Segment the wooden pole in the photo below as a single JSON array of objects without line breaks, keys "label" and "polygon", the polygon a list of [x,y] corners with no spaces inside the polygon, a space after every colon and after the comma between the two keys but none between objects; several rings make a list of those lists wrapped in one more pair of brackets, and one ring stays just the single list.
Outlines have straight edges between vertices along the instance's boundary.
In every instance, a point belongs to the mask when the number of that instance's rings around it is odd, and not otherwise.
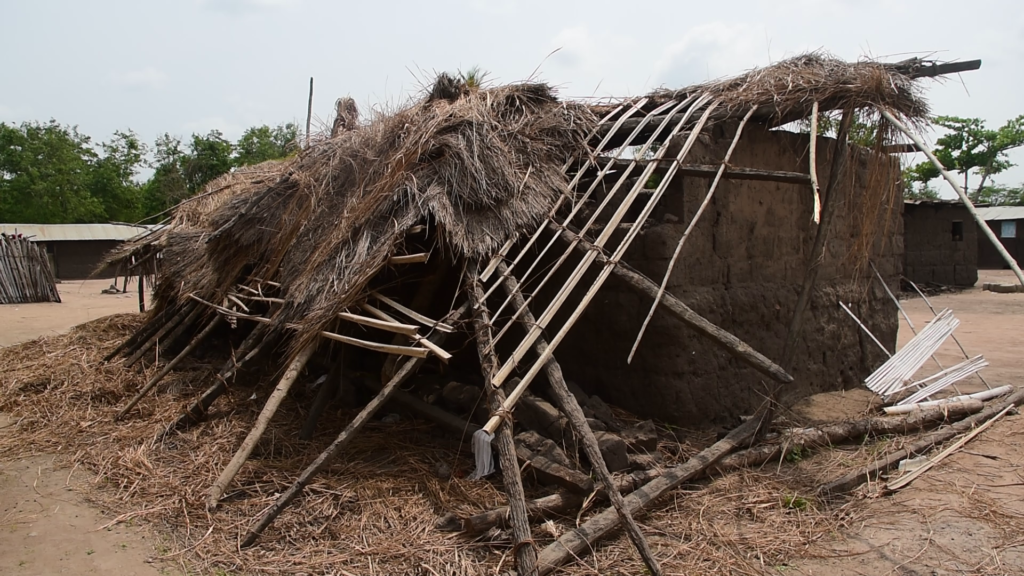
[{"label": "wooden pole", "polygon": [[123,352],[138,345],[139,342],[146,340],[166,322],[170,314],[170,310],[165,308],[157,314],[110,352],[103,358],[102,362],[108,362]]},{"label": "wooden pole", "polygon": [[[575,435],[581,439],[586,454],[595,472],[609,496],[619,520],[623,523],[632,542],[652,575],[658,576],[662,574],[661,567],[654,557],[646,540],[632,516],[607,467],[595,436],[587,421],[582,409],[568,388],[559,365],[552,355],[544,365],[545,373],[561,409],[567,415]],[[512,300],[513,306],[523,310],[521,321],[528,326],[535,326],[535,319],[531,311],[527,306],[517,281],[511,274],[506,264],[500,263],[498,268],[500,273],[504,278],[503,286]],[[533,348],[538,357],[543,358],[548,350],[548,344],[545,338],[541,335],[534,340]]]},{"label": "wooden pole", "polygon": [[862,484],[876,479],[879,475],[897,466],[900,461],[921,453],[936,445],[946,441],[989,420],[1010,406],[1018,406],[1024,403],[1024,389],[1019,389],[1002,402],[991,404],[983,410],[952,425],[935,431],[922,437],[917,441],[856,471],[852,472],[819,487],[818,494],[825,496],[833,496],[847,493]]},{"label": "wooden pole", "polygon": [[[366,423],[390,398],[400,385],[412,375],[425,360],[421,358],[410,357],[381,391],[353,420],[339,435],[333,443],[319,455],[317,459],[306,468],[295,482],[264,514],[259,521],[248,533],[240,546],[247,547],[255,543],[259,536],[294,499],[299,496],[306,486],[315,476],[328,467],[335,457],[342,452],[347,445]],[[453,322],[463,315],[468,308],[468,302],[450,315]],[[444,332],[436,332],[434,337],[440,342],[444,336]]]},{"label": "wooden pole", "polygon": [[314,80],[311,76],[309,86],[309,93],[307,111],[307,115],[305,139],[305,147],[308,148],[310,144],[311,121],[313,102],[313,88]]},{"label": "wooden pole", "polygon": [[243,341],[236,355],[242,356],[242,360],[237,360],[234,356],[226,362],[219,373],[215,377],[217,381],[197,399],[191,403],[181,415],[157,435],[154,440],[155,444],[174,430],[187,427],[202,420],[206,415],[215,400],[225,393],[228,389],[227,380],[235,375],[239,369],[261,352],[272,336],[265,334],[265,325],[260,323]]},{"label": "wooden pole", "polygon": [[143,343],[125,362],[126,366],[131,366],[136,362],[167,333],[184,321],[190,321],[194,316],[198,314],[199,310],[194,303],[189,302],[173,317]]},{"label": "wooden pole", "polygon": [[826,186],[821,218],[812,247],[801,291],[788,328],[782,355],[782,367],[791,370],[795,352],[795,346],[800,334],[803,315],[815,285],[824,253],[825,245],[833,220],[838,208],[839,184],[848,154],[847,139],[854,112],[848,108],[843,113],[834,145],[828,182]]},{"label": "wooden pole", "polygon": [[[727,352],[773,380],[782,383],[792,382],[793,378],[783,369],[732,334],[708,321],[683,303],[670,293],[664,293],[661,302],[662,308],[680,321],[707,338]],[[653,298],[658,293],[658,284],[634,269],[624,262],[620,261],[614,267],[613,272],[618,278],[639,292]],[[597,261],[603,265],[608,265],[608,258],[594,245],[568,229],[560,229],[552,223],[551,227],[567,244],[577,240],[577,249],[583,251],[593,251],[598,253]]]},{"label": "wooden pole", "polygon": [[145,276],[144,271],[140,269],[139,273],[138,288],[138,296],[139,312],[144,314],[145,310]]},{"label": "wooden pole", "polygon": [[208,493],[207,506],[209,510],[215,509],[227,487],[237,474],[249,456],[269,424],[272,417],[286,396],[290,388],[294,383],[316,348],[315,341],[301,350],[292,361],[273,392],[268,399],[254,426],[216,482],[210,488]]},{"label": "wooden pole", "polygon": [[161,371],[153,377],[119,413],[115,416],[114,420],[120,420],[133,408],[182,360],[194,351],[196,347],[204,341],[209,336],[223,319],[217,314],[202,331],[197,335],[193,339],[185,349],[181,351],[178,355],[165,365]]},{"label": "wooden pole", "polygon": [[[646,506],[690,479],[695,478],[725,455],[750,441],[760,425],[759,418],[755,416],[731,432],[723,439],[698,454],[683,464],[667,471],[661,476],[635,491],[624,499],[630,513],[641,513]],[[606,509],[588,520],[576,529],[566,533],[540,553],[538,560],[539,574],[545,576],[572,559],[577,558],[591,550],[594,544],[617,528],[619,520],[614,510]]]},{"label": "wooden pole", "polygon": [[[508,498],[518,573],[530,576],[536,575],[537,551],[533,542],[525,496],[513,438],[511,421],[505,419],[496,432],[495,437],[498,447],[500,465],[506,493]],[[490,318],[482,287],[479,282],[479,262],[473,262],[467,272],[468,285],[471,301],[475,340],[484,381],[489,383],[500,365],[492,349]],[[499,411],[506,398],[502,389],[486,386],[491,410]]]},{"label": "wooden pole", "polygon": [[956,180],[945,168],[920,137],[885,109],[878,108],[881,115],[912,140],[921,152],[925,154],[956,192],[962,202],[977,223],[979,228],[992,244],[1017,277],[1022,286],[1024,286],[1024,276],[1015,259],[1010,255],[997,237],[977,211],[974,205],[965,191]]}]

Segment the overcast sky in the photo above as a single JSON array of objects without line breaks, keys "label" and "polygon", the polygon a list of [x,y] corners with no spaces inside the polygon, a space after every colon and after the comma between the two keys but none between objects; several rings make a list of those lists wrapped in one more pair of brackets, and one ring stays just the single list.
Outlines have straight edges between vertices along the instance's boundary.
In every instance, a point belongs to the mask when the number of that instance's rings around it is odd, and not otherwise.
[{"label": "overcast sky", "polygon": [[[846,60],[869,56],[893,60],[924,54],[947,60],[982,58],[983,69],[940,83],[929,82],[929,99],[936,114],[984,117],[993,128],[1024,111],[1024,10],[1011,1],[802,0],[691,2],[651,0],[647,2],[471,0],[400,1],[355,3],[320,0],[0,0],[0,122],[58,119],[101,141],[117,129],[133,129],[150,143],[163,131],[182,136],[217,128],[234,140],[249,125],[304,122],[309,76],[315,77],[314,118],[329,119],[335,98],[351,94],[363,109],[407,98],[437,71],[453,71],[481,65],[495,81],[518,81],[533,75],[558,86],[563,96],[623,96],[640,94],[659,86],[677,87],[733,74],[809,50],[825,49]],[[996,180],[1010,185],[1024,181],[1024,168],[1017,168]],[[1016,152],[1012,160],[1024,165],[1024,153]]]}]

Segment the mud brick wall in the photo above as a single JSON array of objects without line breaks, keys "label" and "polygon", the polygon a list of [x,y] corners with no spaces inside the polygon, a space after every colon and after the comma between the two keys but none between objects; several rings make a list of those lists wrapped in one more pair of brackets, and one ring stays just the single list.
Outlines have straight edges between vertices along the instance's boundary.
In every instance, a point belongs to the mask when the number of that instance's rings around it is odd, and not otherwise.
[{"label": "mud brick wall", "polygon": [[[780,361],[786,333],[800,291],[816,229],[811,220],[814,199],[809,186],[766,182],[725,180],[683,249],[667,289],[706,318],[730,331],[773,360]],[[625,360],[652,301],[612,277],[559,349],[557,355],[570,379],[609,402],[646,416],[682,425],[733,425],[740,415],[751,414],[763,400],[766,389],[764,378],[663,312],[656,313],[631,365]],[[846,302],[890,351],[897,341],[897,311],[862,259],[857,264],[866,229],[870,256],[891,287],[896,288],[903,258],[899,201],[882,205],[877,199],[878,185],[892,186],[898,177],[898,166],[860,150],[853,152],[838,193],[841,204],[828,241],[817,284],[804,320],[792,370],[796,382],[786,385],[783,401],[788,403],[809,394],[855,387],[886,358],[839,307],[838,300]],[[632,245],[625,260],[657,282],[661,280],[677,242],[710,186],[710,179],[682,178],[674,180],[644,233]],[[748,126],[730,164],[736,166],[806,173],[809,136]],[[723,158],[734,128],[719,128],[693,151],[687,162],[711,164]],[[818,174],[823,186],[828,180],[832,139],[819,139]]]},{"label": "mud brick wall", "polygon": [[[904,207],[904,275],[915,283],[931,283],[960,286],[972,286],[978,281],[978,233],[977,224],[963,205],[947,203],[907,203]],[[954,222],[958,222],[961,233],[958,240],[954,235]]]}]

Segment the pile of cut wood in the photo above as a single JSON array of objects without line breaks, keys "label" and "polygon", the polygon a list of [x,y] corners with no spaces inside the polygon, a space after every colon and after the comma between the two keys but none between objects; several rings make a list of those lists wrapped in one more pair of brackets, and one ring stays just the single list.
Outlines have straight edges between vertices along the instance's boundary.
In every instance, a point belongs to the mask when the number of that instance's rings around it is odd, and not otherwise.
[{"label": "pile of cut wood", "polygon": [[41,302],[57,302],[61,301],[46,252],[33,242],[19,235],[0,234],[0,304],[7,304]]}]

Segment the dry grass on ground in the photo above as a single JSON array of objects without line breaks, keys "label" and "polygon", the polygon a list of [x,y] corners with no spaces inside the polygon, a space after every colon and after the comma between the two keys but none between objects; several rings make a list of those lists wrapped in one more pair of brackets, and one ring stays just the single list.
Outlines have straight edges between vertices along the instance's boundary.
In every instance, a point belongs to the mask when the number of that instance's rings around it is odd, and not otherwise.
[{"label": "dry grass on ground", "polygon": [[[193,361],[168,379],[123,422],[113,423],[113,416],[156,369],[124,368],[119,362],[104,364],[99,360],[142,321],[138,315],[116,315],[76,327],[72,331],[0,350],[0,410],[16,415],[14,430],[0,438],[0,459],[31,453],[55,453],[69,466],[95,474],[93,500],[116,516],[116,523],[141,518],[171,537],[176,547],[168,556],[205,575],[215,569],[251,574],[351,572],[358,574],[497,574],[513,563],[508,533],[494,531],[474,540],[434,529],[435,522],[447,512],[476,513],[505,503],[498,479],[473,483],[461,479],[473,464],[457,439],[426,423],[405,419],[397,424],[370,423],[338,463],[306,489],[305,495],[277,520],[253,549],[240,550],[238,544],[250,524],[331,440],[353,414],[335,411],[323,417],[324,426],[312,442],[294,440],[305,416],[302,402],[287,402],[230,490],[222,509],[209,515],[204,508],[205,493],[249,430],[269,389],[266,382],[255,388],[239,386],[217,404],[208,422],[154,446],[153,435],[180,412],[217,359]],[[668,573],[765,574],[798,558],[835,554],[844,530],[864,520],[863,500],[826,503],[812,497],[816,485],[872,458],[903,438],[892,438],[860,446],[842,447],[728,475],[679,489],[641,521]],[[598,546],[595,554],[566,569],[566,574],[642,573],[643,566],[622,535]],[[683,460],[714,440],[708,434],[671,430],[680,442],[661,442],[666,465]],[[538,526],[534,535],[541,548],[574,525],[574,517]],[[456,472],[451,480],[437,476],[440,463]],[[529,483],[530,496],[543,496],[543,489]]]}]

